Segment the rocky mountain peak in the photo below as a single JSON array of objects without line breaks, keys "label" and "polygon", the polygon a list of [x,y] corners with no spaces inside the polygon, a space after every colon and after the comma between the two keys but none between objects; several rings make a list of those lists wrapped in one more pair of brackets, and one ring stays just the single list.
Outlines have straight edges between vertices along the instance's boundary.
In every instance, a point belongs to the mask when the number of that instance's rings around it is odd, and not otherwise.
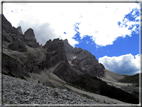
[{"label": "rocky mountain peak", "polygon": [[68,43],[68,40],[66,39],[65,38],[64,43]]},{"label": "rocky mountain peak", "polygon": [[2,15],[2,29],[3,27],[2,31],[2,35],[3,39],[2,37],[3,41],[9,42],[7,43],[18,42],[23,42],[24,40],[23,35],[19,33],[17,29],[14,27],[12,27],[12,24],[6,19],[4,15]]},{"label": "rocky mountain peak", "polygon": [[32,28],[28,28],[30,29],[27,29],[27,31],[25,31],[24,35],[26,40],[36,40],[35,37],[35,36],[34,32]]},{"label": "rocky mountain peak", "polygon": [[[12,24],[6,19],[4,15],[2,15],[2,24],[3,30],[2,28],[3,32],[2,34],[3,40],[4,41],[9,43],[13,43],[12,44],[10,47],[15,50],[15,49],[18,50],[16,49],[20,50],[19,49],[18,47],[22,47],[20,46],[24,47],[24,45],[27,45],[34,48],[37,48],[39,45],[36,41],[35,35],[33,29],[29,28],[24,34],[23,36],[22,29],[20,26],[18,28],[12,27]],[[17,42],[15,43],[19,45],[17,46],[13,44],[16,44],[12,42]],[[20,45],[21,44],[23,45]]]},{"label": "rocky mountain peak", "polygon": [[17,31],[21,34],[23,35],[21,26],[19,26],[18,28],[17,26]]},{"label": "rocky mountain peak", "polygon": [[29,28],[24,34],[25,41],[28,46],[35,48],[39,47],[39,43],[36,42],[36,40],[34,32],[32,28]]},{"label": "rocky mountain peak", "polygon": [[63,40],[65,48],[66,53],[74,52],[73,51],[73,47],[69,44],[67,39],[66,39],[64,40]]},{"label": "rocky mountain peak", "polygon": [[12,26],[10,22],[6,19],[4,15],[2,15],[2,24],[3,30],[4,30],[9,33],[13,32],[12,31]]},{"label": "rocky mountain peak", "polygon": [[67,39],[62,42],[64,42],[65,50],[68,61],[70,64],[71,65],[75,68],[83,72],[84,73],[88,74],[93,77],[95,76],[99,76],[100,77],[104,75],[104,69],[105,69],[103,65],[99,63],[98,62],[98,61],[95,56],[90,53],[89,51],[81,49],[81,48],[74,47],[76,48],[74,48],[69,44]]},{"label": "rocky mountain peak", "polygon": [[47,41],[43,47],[44,48],[50,47],[49,46],[52,41],[51,39]]}]

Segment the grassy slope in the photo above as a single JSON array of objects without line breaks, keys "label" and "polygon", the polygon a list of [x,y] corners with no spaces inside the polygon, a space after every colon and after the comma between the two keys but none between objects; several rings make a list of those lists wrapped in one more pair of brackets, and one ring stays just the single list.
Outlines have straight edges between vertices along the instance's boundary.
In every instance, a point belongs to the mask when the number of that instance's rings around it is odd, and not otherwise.
[{"label": "grassy slope", "polygon": [[[131,103],[138,104],[138,98],[133,95],[126,92],[118,88],[112,86],[106,85],[108,84],[102,81],[97,78],[93,77],[93,78],[86,75],[82,76],[79,81],[77,81],[74,83],[72,84],[78,86],[84,89],[89,92],[98,93],[98,94],[107,96],[111,98],[112,98],[125,102]],[[94,82],[92,81],[97,81],[93,83],[95,83],[96,84],[91,84]],[[97,86],[99,86],[99,90],[98,88]],[[90,84],[90,85],[88,84],[89,82]],[[96,85],[96,88],[95,86]]]},{"label": "grassy slope", "polygon": [[118,81],[120,82],[129,83],[135,83],[139,84],[139,74],[134,74],[136,75],[126,76],[122,79]]}]

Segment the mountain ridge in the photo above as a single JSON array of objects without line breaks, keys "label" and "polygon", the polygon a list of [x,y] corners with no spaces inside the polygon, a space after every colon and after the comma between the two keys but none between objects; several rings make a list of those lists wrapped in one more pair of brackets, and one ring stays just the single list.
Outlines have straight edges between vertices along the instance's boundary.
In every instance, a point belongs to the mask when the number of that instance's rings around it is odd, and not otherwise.
[{"label": "mountain ridge", "polygon": [[[47,41],[45,45],[44,46],[40,46],[38,42],[36,40],[33,29],[29,28],[24,34],[21,33],[21,29],[20,27],[16,28],[12,27],[11,23],[7,21],[5,17],[2,14],[2,22],[3,20],[2,27],[3,27],[2,32],[3,47],[2,58],[2,66],[3,68],[1,73],[15,77],[21,78],[31,82],[37,83],[41,83],[47,86],[57,87],[62,88],[66,88],[66,84],[83,89],[90,92],[108,96],[109,97],[118,99],[125,102],[130,102],[137,103],[138,99],[134,96],[133,95],[115,87],[110,86],[99,78],[104,77],[105,73],[105,68],[102,64],[98,63],[97,59],[91,53],[86,50],[82,50],[81,48],[74,48],[70,45],[69,44],[67,40],[60,40],[59,38],[52,40]],[[122,93],[123,97],[121,98],[119,94],[115,94],[118,92]],[[125,99],[126,96],[131,96],[132,99]],[[115,91],[111,92],[109,90],[110,88],[110,90],[115,89]],[[108,88],[108,90],[103,90],[105,89],[103,88]],[[112,94],[107,94],[108,92]]]}]

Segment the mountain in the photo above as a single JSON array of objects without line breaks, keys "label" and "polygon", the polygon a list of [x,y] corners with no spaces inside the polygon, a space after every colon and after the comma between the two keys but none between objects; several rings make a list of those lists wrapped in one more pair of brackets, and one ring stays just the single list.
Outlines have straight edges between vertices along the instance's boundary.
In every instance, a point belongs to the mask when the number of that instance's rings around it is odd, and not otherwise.
[{"label": "mountain", "polygon": [[139,72],[138,74],[127,76],[126,76],[123,78],[119,80],[119,82],[130,83],[134,83],[138,85],[139,83],[139,74],[140,76]]},{"label": "mountain", "polygon": [[[98,62],[96,58],[89,52],[80,48],[73,48],[68,42],[68,40],[60,40],[59,38],[52,40],[48,40],[45,44],[44,46],[40,46],[35,37],[34,30],[30,28],[22,34],[22,28],[20,27],[16,28],[12,26],[10,22],[2,15],[2,42],[3,40],[2,47],[3,48],[2,55],[2,72],[3,74],[23,79],[30,82],[44,84],[42,85],[53,87],[74,89],[75,87],[79,89],[79,90],[83,90],[89,92],[107,96],[116,99],[120,100],[124,102],[133,103],[138,103],[138,98],[134,95],[114,86],[112,86],[107,83],[103,79],[108,80],[106,79],[117,81],[122,78],[123,78],[123,76],[115,74],[112,73],[107,71],[103,65],[104,64],[98,63]],[[115,77],[119,77],[117,78],[115,80]]]},{"label": "mountain", "polygon": [[95,57],[95,56],[91,54],[91,53],[86,50],[82,50],[81,48],[76,48],[76,47],[74,48],[69,44],[67,39],[62,42],[64,42],[65,50],[68,61],[68,62],[70,65],[71,66],[77,69],[86,74],[90,75],[91,77],[100,76],[98,77],[103,77],[104,75],[104,71],[105,67],[100,63],[98,63],[98,61]]}]

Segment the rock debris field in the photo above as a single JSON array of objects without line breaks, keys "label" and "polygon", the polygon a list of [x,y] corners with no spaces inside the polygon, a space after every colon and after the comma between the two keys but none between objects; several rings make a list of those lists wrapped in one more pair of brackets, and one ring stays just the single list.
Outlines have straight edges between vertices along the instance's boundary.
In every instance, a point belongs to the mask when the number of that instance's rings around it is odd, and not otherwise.
[{"label": "rock debris field", "polygon": [[3,105],[8,104],[98,104],[103,103],[102,101],[100,102],[95,99],[91,98],[89,98],[86,96],[80,95],[76,93],[66,89],[62,89],[49,87],[42,85],[44,84],[36,83],[32,83],[22,79],[12,77],[5,75],[3,75],[3,82],[2,97],[2,101]]}]

